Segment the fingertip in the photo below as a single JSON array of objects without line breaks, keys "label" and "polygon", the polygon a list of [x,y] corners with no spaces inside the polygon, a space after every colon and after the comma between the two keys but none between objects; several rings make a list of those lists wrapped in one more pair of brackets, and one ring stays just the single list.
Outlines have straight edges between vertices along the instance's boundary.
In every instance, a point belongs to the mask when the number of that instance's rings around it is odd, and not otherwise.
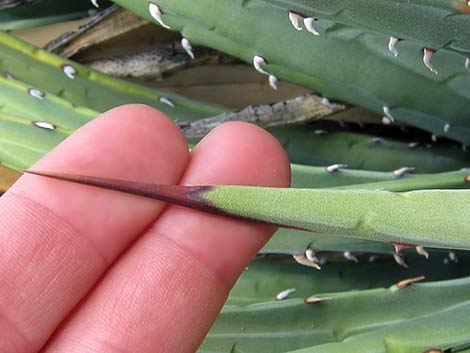
[{"label": "fingertip", "polygon": [[[186,140],[174,122],[159,111],[144,105],[125,105],[111,110],[103,114],[78,130],[32,167],[33,170],[78,174],[165,184],[177,183],[188,163],[189,153]],[[152,201],[110,191],[40,177],[33,175],[23,175],[9,192],[25,197],[45,207],[73,226],[78,232],[90,238],[97,248],[102,249],[107,259],[113,259],[123,248],[134,235],[136,229],[145,225],[143,219],[150,221],[157,213],[158,206]],[[108,234],[102,229],[108,229],[109,233],[121,234],[121,238],[110,245]],[[123,219],[129,219],[123,227]],[[106,209],[106,217],[102,211]]]},{"label": "fingertip", "polygon": [[[290,165],[287,154],[279,142],[267,131],[253,124],[244,122],[228,122],[217,127],[200,142],[192,152],[191,165],[199,165],[199,161],[205,164],[206,168],[198,170],[197,177],[207,182],[212,180],[222,185],[220,178],[225,179],[227,184],[238,183],[236,184],[276,187],[289,187],[291,178]],[[192,177],[191,182],[195,183]]]}]

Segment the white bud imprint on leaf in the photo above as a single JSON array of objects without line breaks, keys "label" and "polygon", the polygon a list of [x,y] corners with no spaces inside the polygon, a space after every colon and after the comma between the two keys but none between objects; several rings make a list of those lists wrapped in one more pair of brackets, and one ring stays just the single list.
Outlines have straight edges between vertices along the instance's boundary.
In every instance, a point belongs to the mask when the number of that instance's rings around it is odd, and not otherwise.
[{"label": "white bud imprint on leaf", "polygon": [[399,55],[399,53],[396,47],[397,43],[401,40],[400,39],[392,36],[389,41],[388,48],[391,53],[396,57],[400,56]]},{"label": "white bud imprint on leaf", "polygon": [[269,75],[269,84],[272,89],[277,90],[278,88],[277,83],[278,85],[278,78],[274,75]]},{"label": "white bud imprint on leaf", "polygon": [[270,74],[262,68],[263,65],[267,65],[267,63],[265,59],[261,56],[260,55],[256,55],[253,59],[253,65],[256,70],[261,73],[269,76]]},{"label": "white bud imprint on leaf", "polygon": [[55,130],[56,128],[56,126],[54,124],[42,121],[34,121],[32,124],[37,127],[42,128],[40,129],[51,130]]},{"label": "white bud imprint on leaf", "polygon": [[63,67],[62,65],[62,70],[67,77],[71,79],[75,79],[76,75],[77,75],[77,71],[76,70],[73,66],[69,65],[64,65]]},{"label": "white bud imprint on leaf", "polygon": [[331,173],[337,172],[344,169],[348,168],[348,165],[344,164],[335,164],[328,166],[325,168],[326,172]]},{"label": "white bud imprint on leaf", "polygon": [[297,31],[301,31],[302,29],[301,25],[300,24],[303,20],[304,18],[305,17],[293,11],[289,11],[289,15],[288,16],[290,21],[292,25]]},{"label": "white bud imprint on leaf", "polygon": [[194,60],[195,58],[193,50],[191,43],[188,39],[183,37],[181,41],[181,44],[183,48],[190,58]]},{"label": "white bud imprint on leaf", "polygon": [[434,68],[431,62],[432,60],[432,58],[435,52],[435,50],[428,48],[424,48],[423,62],[426,67],[433,73],[437,75],[438,75],[438,71]]},{"label": "white bud imprint on leaf", "polygon": [[305,27],[307,31],[317,36],[319,35],[319,32],[314,28],[314,24],[316,21],[316,19],[311,17],[308,17],[304,19],[304,21]]},{"label": "white bud imprint on leaf", "polygon": [[358,263],[359,261],[356,256],[355,256],[349,251],[347,251],[343,254],[346,260],[354,262]]},{"label": "white bud imprint on leaf", "polygon": [[391,113],[391,109],[387,106],[384,106],[383,109],[384,116],[382,120],[382,121],[384,125],[388,125],[394,122],[395,122],[395,120]]},{"label": "white bud imprint on leaf", "polygon": [[398,169],[392,172],[395,177],[401,177],[405,175],[406,174],[412,173],[416,170],[415,169],[414,167],[403,167]]},{"label": "white bud imprint on leaf", "polygon": [[290,289],[288,289],[281,292],[276,295],[276,300],[280,301],[283,300],[287,299],[288,296],[292,293],[296,291],[295,287]]},{"label": "white bud imprint on leaf", "polygon": [[167,29],[170,29],[170,26],[169,26],[162,20],[163,12],[158,4],[151,2],[150,1],[148,9],[151,15],[161,26]]},{"label": "white bud imprint on leaf", "polygon": [[30,88],[28,91],[29,94],[33,97],[39,99],[43,99],[45,97],[45,93],[39,90],[34,88]]},{"label": "white bud imprint on leaf", "polygon": [[165,104],[169,106],[174,108],[175,106],[175,105],[172,100],[171,100],[167,97],[162,96],[159,98],[159,102],[163,104]]}]

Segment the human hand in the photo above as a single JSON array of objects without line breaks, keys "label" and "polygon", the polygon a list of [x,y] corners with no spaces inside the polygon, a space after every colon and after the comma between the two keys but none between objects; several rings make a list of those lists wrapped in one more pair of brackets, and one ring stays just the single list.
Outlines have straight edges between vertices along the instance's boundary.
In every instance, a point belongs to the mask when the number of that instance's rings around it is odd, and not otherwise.
[{"label": "human hand", "polygon": [[[230,289],[247,264],[273,232],[274,228],[210,215],[174,206],[164,207],[164,203],[131,195],[28,175],[24,175],[0,200],[0,353],[62,352],[73,353],[104,352],[108,353],[195,352],[221,309]],[[276,140],[263,130],[245,123],[228,123],[214,130],[189,155],[186,141],[175,125],[161,113],[144,106],[134,105],[114,109],[82,128],[35,165],[33,169],[109,177],[165,184],[239,184],[287,187],[290,178],[289,165],[286,155]]]}]

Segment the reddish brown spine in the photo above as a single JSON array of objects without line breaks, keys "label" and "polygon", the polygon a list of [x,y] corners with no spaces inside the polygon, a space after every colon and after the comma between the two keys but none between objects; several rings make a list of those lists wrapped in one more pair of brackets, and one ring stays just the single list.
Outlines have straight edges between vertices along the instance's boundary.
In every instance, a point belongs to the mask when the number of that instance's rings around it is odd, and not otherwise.
[{"label": "reddish brown spine", "polygon": [[117,191],[145,197],[167,202],[189,208],[203,211],[211,213],[220,214],[219,210],[202,197],[202,194],[212,189],[212,186],[189,186],[163,185],[117,179],[78,175],[72,174],[48,172],[27,170],[24,173],[36,175],[65,181]]}]

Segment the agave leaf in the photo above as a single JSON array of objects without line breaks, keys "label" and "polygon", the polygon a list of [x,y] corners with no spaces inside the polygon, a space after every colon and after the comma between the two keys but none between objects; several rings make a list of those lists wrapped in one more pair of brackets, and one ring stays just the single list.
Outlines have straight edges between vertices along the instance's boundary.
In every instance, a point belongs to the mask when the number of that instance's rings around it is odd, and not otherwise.
[{"label": "agave leaf", "polygon": [[[390,34],[380,34],[327,21],[319,22],[317,37],[307,31],[298,31],[292,27],[287,11],[261,1],[201,0],[196,2],[189,0],[158,0],[149,7],[149,1],[115,0],[120,4],[143,17],[180,32],[195,45],[205,45],[242,59],[247,62],[254,63],[260,72],[278,79],[293,82],[311,89],[331,99],[351,103],[386,116],[388,122],[399,121],[421,128],[438,136],[448,137],[466,145],[470,143],[470,127],[467,114],[470,97],[466,92],[470,82],[470,77],[465,66],[467,55],[446,49],[440,50],[433,55],[432,49],[427,49],[423,57],[423,43],[404,40],[399,47],[399,56],[395,57],[388,49]],[[450,11],[449,15],[467,22],[468,18]],[[378,21],[382,20],[384,16],[380,15]],[[423,12],[423,21],[427,19]]]},{"label": "agave leaf", "polygon": [[[427,281],[438,281],[452,279],[467,276],[468,272],[467,267],[470,261],[470,254],[466,252],[457,252],[458,262],[449,261],[447,252],[439,251],[433,251],[429,259],[415,254],[407,259],[409,267],[405,268],[398,265],[391,256],[382,256],[372,263],[368,261],[369,253],[362,257],[360,263],[351,263],[333,253],[327,257],[328,262],[323,266],[321,271],[297,264],[291,257],[281,256],[273,256],[261,257],[253,261],[243,273],[230,293],[229,303],[242,302],[260,302],[274,300],[277,294],[289,288],[296,288],[295,292],[289,294],[288,298],[306,298],[314,294],[355,290],[362,290],[387,287],[408,278],[415,278],[419,276],[425,276]],[[448,261],[445,265],[443,261]]]},{"label": "agave leaf", "polygon": [[[0,4],[0,30],[12,30],[30,28],[44,25],[87,17],[92,9],[95,9],[90,0],[76,0],[72,1],[54,0],[37,0],[33,1],[7,1]],[[106,7],[110,5],[110,1],[100,0],[100,7]]]},{"label": "agave leaf", "polygon": [[[21,81],[30,86],[59,97],[77,106],[84,107],[99,112],[103,112],[114,107],[130,103],[140,103],[152,106],[162,111],[173,119],[186,120],[197,119],[223,113],[225,109],[187,99],[172,93],[154,89],[110,77],[88,68],[35,47],[0,31],[0,69],[13,76],[16,80]],[[172,102],[174,107],[162,101],[162,97]],[[66,70],[70,70],[67,76]]]},{"label": "agave leaf", "polygon": [[442,141],[435,144],[410,140],[406,142],[397,139],[385,138],[377,138],[368,134],[353,132],[338,128],[337,126],[321,124],[313,124],[269,129],[272,134],[279,140],[287,152],[292,163],[321,166],[328,166],[332,164],[345,164],[354,169],[362,169],[380,171],[391,171],[404,167],[414,167],[417,173],[432,173],[449,171],[470,166],[470,154],[456,144]]},{"label": "agave leaf", "polygon": [[[469,181],[467,177],[470,173],[468,169],[459,171],[429,175],[408,175],[403,178],[397,178],[391,173],[385,173],[348,170],[343,170],[333,173],[329,173],[323,168],[292,165],[293,176],[292,181],[292,187],[299,188],[318,188],[323,187],[327,188],[350,189],[387,190],[389,191],[402,192],[424,189],[465,189],[470,187]],[[311,249],[317,252],[335,251],[340,252],[361,252],[394,254],[395,248],[389,244],[373,241],[361,240],[342,237],[335,235],[315,233],[285,228],[280,228],[263,248],[260,253],[301,254],[307,249]],[[390,179],[391,175],[393,180],[360,183],[369,177],[381,177]],[[346,184],[349,179],[357,183]]]},{"label": "agave leaf", "polygon": [[425,283],[415,283],[400,289],[395,285],[385,289],[358,290],[328,293],[310,293],[319,298],[330,298],[328,300],[314,304],[306,304],[303,299],[289,299],[282,301],[275,301],[226,305],[202,346],[200,352],[229,352],[235,342],[244,352],[269,353],[285,352],[303,348],[302,353],[313,352],[375,352],[386,353],[411,352],[421,353],[432,348],[447,349],[470,342],[467,331],[470,327],[470,304],[468,300],[469,278]]},{"label": "agave leaf", "polygon": [[439,49],[446,48],[467,54],[470,49],[466,38],[470,33],[470,20],[468,16],[458,14],[452,5],[458,1],[445,0],[427,1],[413,0],[409,1],[401,0],[381,0],[371,2],[367,0],[343,0],[339,1],[307,0],[261,0],[269,4],[283,9],[287,12],[294,11],[305,16],[328,20],[346,25],[365,29],[402,39],[418,42],[424,47]]},{"label": "agave leaf", "polygon": [[[367,170],[347,169],[338,170],[337,172],[329,173],[326,169],[326,167],[310,166],[291,163],[292,183],[291,182],[292,187],[301,188],[325,188],[338,187],[357,184],[366,184],[391,180],[396,182],[397,178],[391,172],[380,172]],[[419,174],[404,174],[402,179],[416,178]]]},{"label": "agave leaf", "polygon": [[[347,351],[353,353],[367,353],[408,352],[413,353],[455,351],[458,351],[459,347],[470,345],[470,340],[468,334],[470,327],[470,303],[467,302],[452,306],[447,309],[437,313],[420,317],[408,317],[401,323],[392,324],[379,330],[356,335],[346,341],[333,343],[329,343],[313,347],[295,350],[296,353],[334,353]],[[452,292],[447,295],[453,295]]]},{"label": "agave leaf", "polygon": [[460,249],[470,249],[470,225],[467,221],[470,214],[466,206],[470,200],[470,190],[425,190],[400,193],[385,191],[353,189],[344,190],[330,189],[292,189],[238,186],[177,186],[159,185],[112,179],[56,173],[29,171],[29,173],[148,197],[223,216],[326,234],[334,234],[350,238],[430,247]]}]

